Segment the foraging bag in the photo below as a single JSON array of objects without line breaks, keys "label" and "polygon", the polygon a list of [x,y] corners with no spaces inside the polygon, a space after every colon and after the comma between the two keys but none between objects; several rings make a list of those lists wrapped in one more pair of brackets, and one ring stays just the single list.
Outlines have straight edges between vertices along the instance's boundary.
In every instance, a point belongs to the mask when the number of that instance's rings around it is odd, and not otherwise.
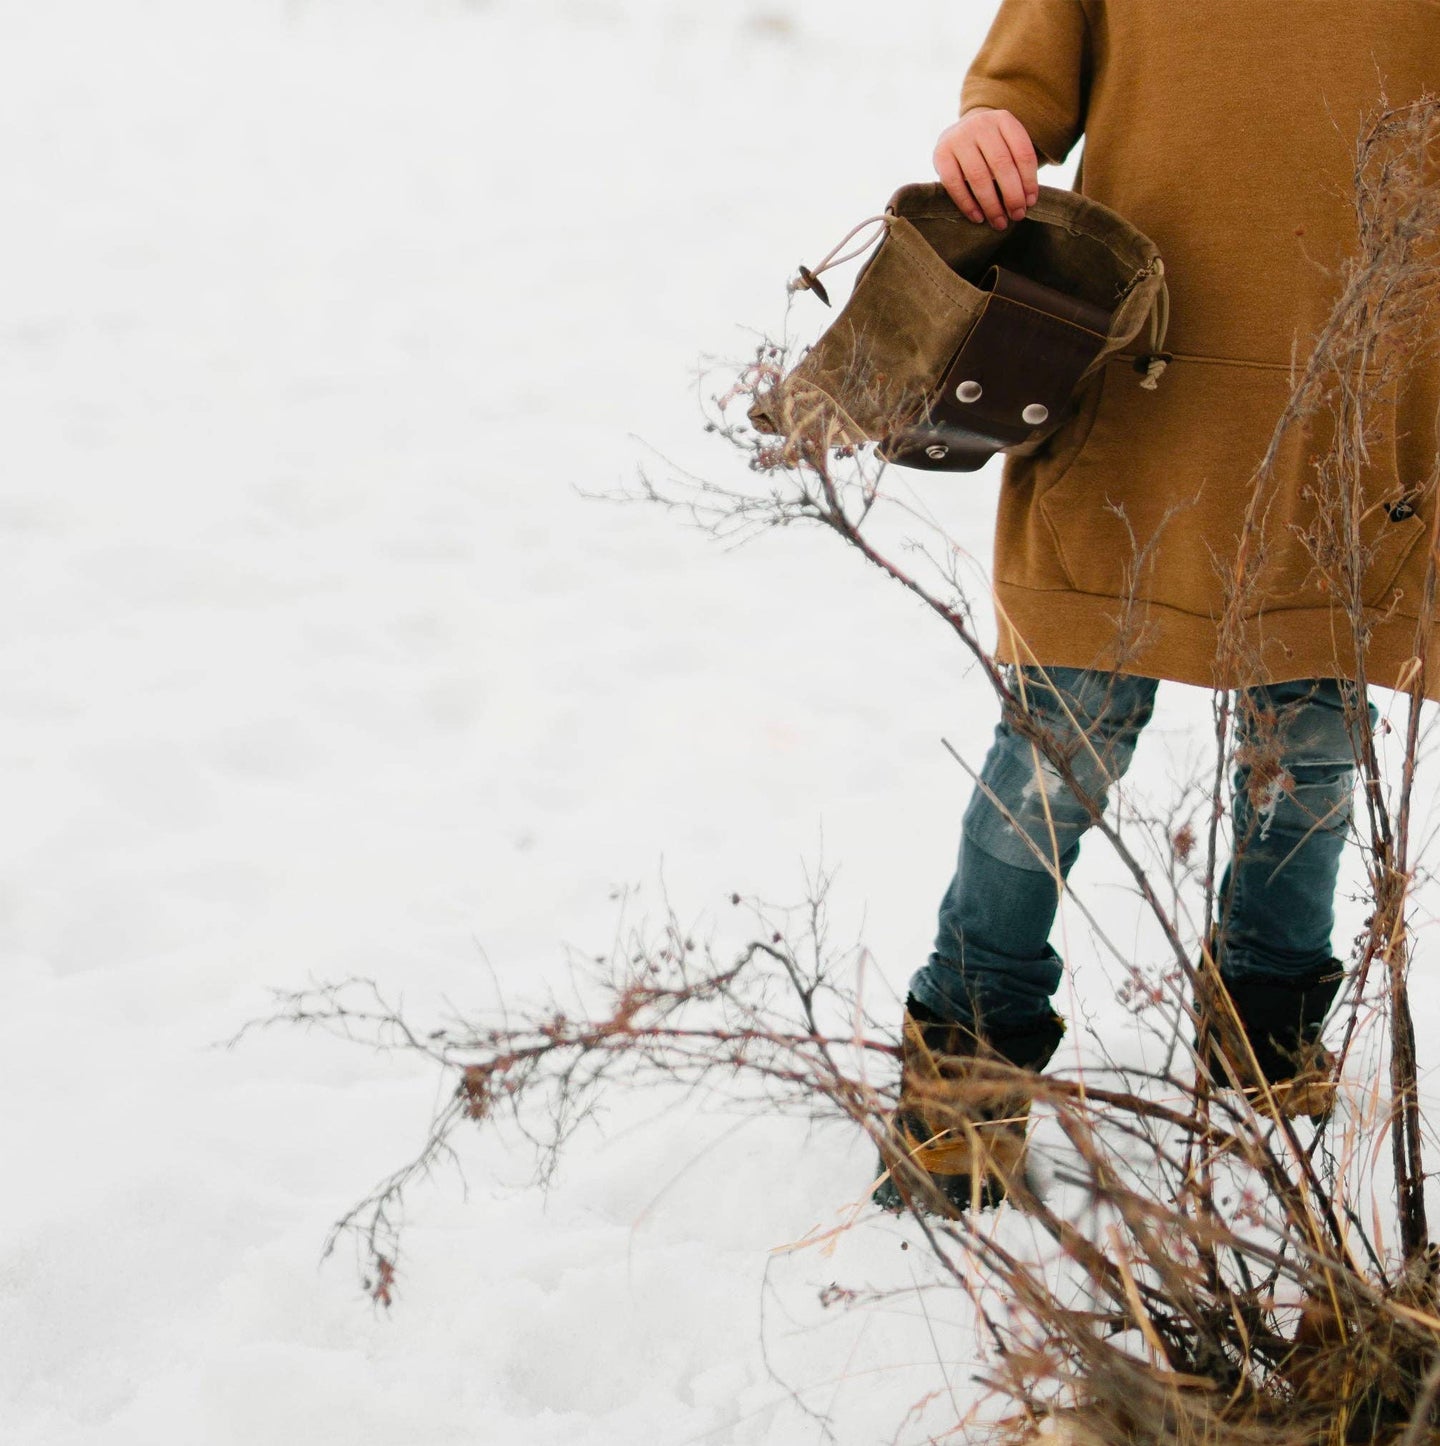
[{"label": "foraging bag", "polygon": [[[1023,454],[1036,450],[1070,415],[1075,389],[1110,357],[1131,345],[1149,320],[1150,350],[1136,359],[1141,385],[1153,388],[1168,359],[1161,349],[1169,311],[1162,261],[1154,244],[1110,209],[1076,193],[1044,187],[1022,220],[1001,231],[965,218],[939,183],[905,185],[892,198],[883,217],[884,237],[860,271],[849,301],[829,329],[791,371],[758,395],[748,414],[756,430],[820,448],[876,442],[882,458],[905,465],[938,470],[976,470],[998,451]],[[814,289],[825,298],[815,274],[803,268],[794,289]]]}]

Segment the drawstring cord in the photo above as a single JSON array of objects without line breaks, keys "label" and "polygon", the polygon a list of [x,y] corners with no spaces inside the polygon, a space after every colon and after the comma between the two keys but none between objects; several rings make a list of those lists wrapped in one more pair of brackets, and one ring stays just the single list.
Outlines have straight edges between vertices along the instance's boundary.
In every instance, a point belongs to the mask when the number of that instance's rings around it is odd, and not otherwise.
[{"label": "drawstring cord", "polygon": [[[1139,385],[1154,392],[1172,357],[1163,350],[1170,319],[1170,300],[1162,260],[1156,257],[1153,270],[1160,278],[1160,288],[1149,317],[1149,353],[1137,361],[1137,370],[1143,365],[1144,375]],[[824,272],[858,257],[872,245],[874,238],[870,237],[843,255],[839,254],[852,239],[868,228],[878,224],[884,226],[888,217],[882,214],[864,220],[851,229],[813,269],[801,265],[798,269],[798,276],[787,284],[788,293],[811,289],[827,307],[832,304],[819,278]]]},{"label": "drawstring cord", "polygon": [[1164,278],[1163,263],[1157,258],[1156,267],[1161,279],[1159,292],[1150,314],[1150,353],[1140,360],[1145,363],[1145,376],[1139,384],[1144,390],[1157,390],[1160,376],[1164,373],[1171,358],[1163,349],[1170,318],[1170,302],[1167,283]]},{"label": "drawstring cord", "polygon": [[787,290],[791,293],[802,290],[813,290],[819,299],[827,306],[831,305],[827,292],[818,279],[824,272],[851,260],[864,253],[873,243],[873,238],[869,238],[843,256],[838,254],[849,241],[862,231],[878,223],[884,226],[886,215],[876,215],[854,226],[813,270],[801,264],[797,278],[787,284]]}]

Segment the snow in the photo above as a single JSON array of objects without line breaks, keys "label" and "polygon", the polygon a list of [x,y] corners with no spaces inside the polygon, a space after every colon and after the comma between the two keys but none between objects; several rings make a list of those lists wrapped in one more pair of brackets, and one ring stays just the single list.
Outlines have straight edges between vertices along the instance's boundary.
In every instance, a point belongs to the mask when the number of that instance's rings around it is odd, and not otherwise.
[{"label": "snow", "polygon": [[[567,948],[607,949],[624,894],[720,924],[730,892],[793,900],[820,861],[837,868],[836,933],[871,947],[870,999],[883,1012],[927,949],[967,786],[939,739],[978,760],[993,722],[992,705],[942,629],[828,537],[789,532],[728,551],[656,511],[593,500],[647,469],[737,479],[744,470],[698,423],[702,356],[741,357],[784,317],[783,280],[917,178],[994,4],[896,0],[882,25],[860,0],[703,6],[692,0],[59,1],[10,10],[0,65],[1,236],[0,428],[0,938],[7,982],[0,1022],[0,1341],[4,1439],[19,1446],[209,1443],[754,1443],[820,1438],[790,1395],[833,1417],[837,1441],[923,1440],[952,1410],[931,1328],[962,1400],[976,1361],[975,1327],[952,1306],[822,1310],[825,1284],[906,1286],[924,1266],[894,1221],[867,1221],[826,1254],[773,1252],[838,1219],[868,1186],[869,1150],[850,1133],[626,1100],[576,1145],[549,1196],[524,1188],[525,1166],[487,1143],[415,1196],[394,1309],[372,1309],[344,1252],[318,1266],[328,1224],[420,1143],[438,1081],[415,1063],[283,1032],[220,1048],[280,988],[366,974],[422,1013],[565,989]],[[1136,761],[1137,788],[1162,792],[1208,717],[1204,697],[1171,688]],[[1070,1012],[1112,1035],[1134,1027],[1112,999],[1120,977],[1069,912]],[[987,557],[996,476],[906,484],[978,560]],[[1112,864],[1092,846],[1078,876],[1139,959],[1160,955]]]}]

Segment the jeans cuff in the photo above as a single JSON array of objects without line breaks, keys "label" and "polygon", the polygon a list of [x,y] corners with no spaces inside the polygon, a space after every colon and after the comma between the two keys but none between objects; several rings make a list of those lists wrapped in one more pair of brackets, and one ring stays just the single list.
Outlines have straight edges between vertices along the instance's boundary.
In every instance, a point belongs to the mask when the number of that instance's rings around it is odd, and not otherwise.
[{"label": "jeans cuff", "polygon": [[1057,953],[1047,945],[1045,957],[1024,961],[969,948],[963,965],[935,953],[910,982],[909,993],[938,1016],[982,1031],[1015,1032],[1037,1028],[1054,1014],[1051,1000],[1063,977],[1063,965]]}]

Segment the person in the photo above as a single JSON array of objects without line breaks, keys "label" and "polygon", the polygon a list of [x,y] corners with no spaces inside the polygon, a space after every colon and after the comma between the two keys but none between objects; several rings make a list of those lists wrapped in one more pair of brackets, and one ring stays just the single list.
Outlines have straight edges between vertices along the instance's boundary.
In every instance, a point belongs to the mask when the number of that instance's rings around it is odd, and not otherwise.
[{"label": "person", "polygon": [[[1025,1101],[1017,1095],[987,1109],[964,1103],[973,1060],[990,1055],[1039,1071],[1058,1047],[1065,1025],[1052,1005],[1063,963],[1048,940],[1062,890],[1094,811],[1129,764],[1161,679],[1236,692],[1233,855],[1221,884],[1213,956],[1251,1049],[1215,1082],[1246,1082],[1258,1067],[1288,1113],[1324,1111],[1329,1060],[1318,1040],[1343,975],[1331,951],[1336,878],[1353,811],[1356,720],[1370,705],[1354,678],[1396,687],[1413,655],[1423,582],[1440,371],[1425,363],[1405,378],[1372,446],[1361,541],[1369,555],[1360,641],[1305,546],[1317,512],[1312,457],[1327,444],[1320,425],[1283,435],[1261,509],[1250,507],[1258,469],[1291,392],[1293,358],[1307,355],[1330,312],[1357,235],[1351,204],[1355,140],[1368,114],[1419,99],[1436,78],[1440,8],[1413,0],[1312,0],[1284,7],[1284,52],[1276,49],[1277,8],[1239,0],[1185,6],[1148,0],[1004,0],[963,84],[960,118],[942,133],[933,156],[938,177],[963,214],[1000,232],[1018,224],[1037,199],[1039,162],[1061,163],[1084,134],[1076,189],[1115,210],[1158,244],[1171,298],[1168,369],[1154,390],[1134,385],[1133,356],[1114,359],[1079,394],[1073,416],[1035,455],[1006,458],[997,519],[993,576],[1000,627],[998,650],[1019,705],[1000,721],[963,820],[956,870],[941,903],[935,950],[911,980],[903,1024],[899,1130],[908,1151],[955,1207],[994,1202],[1022,1157]],[[1225,578],[1247,528],[1254,580],[1238,603]],[[1040,727],[1069,762],[1070,782],[1029,741]],[[876,1198],[894,1208],[903,1193],[889,1177]]]}]

